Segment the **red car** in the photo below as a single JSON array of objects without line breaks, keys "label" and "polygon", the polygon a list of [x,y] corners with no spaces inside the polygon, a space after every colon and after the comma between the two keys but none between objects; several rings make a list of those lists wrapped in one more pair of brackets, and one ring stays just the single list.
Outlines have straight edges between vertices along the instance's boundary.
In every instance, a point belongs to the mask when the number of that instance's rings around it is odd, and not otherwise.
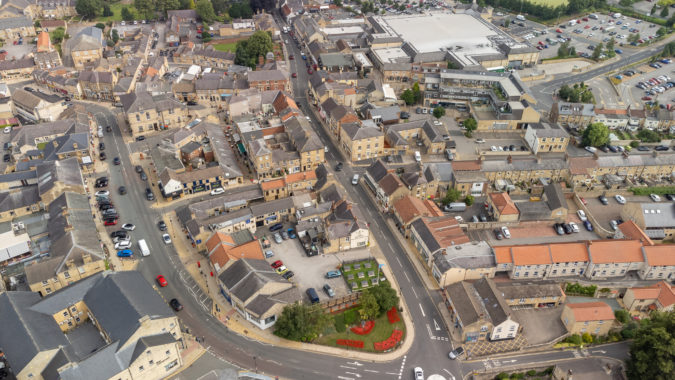
[{"label": "red car", "polygon": [[297,78],[297,73],[292,73],[292,78]]},{"label": "red car", "polygon": [[587,205],[587,204],[586,200],[582,197],[580,197],[580,201],[585,205]]},{"label": "red car", "polygon": [[562,29],[558,28],[557,30],[556,28],[556,33],[563,33]]},{"label": "red car", "polygon": [[309,75],[313,74],[313,72],[311,68],[307,70],[308,74],[311,74]]},{"label": "red car", "polygon": [[642,100],[648,101],[652,100],[652,98],[648,96],[644,96],[643,98],[642,96]]},{"label": "red car", "polygon": [[294,60],[294,55],[289,55],[289,60]]},{"label": "red car", "polygon": [[283,266],[283,262],[280,260],[279,260],[275,261],[275,262],[271,264],[272,268],[276,268],[275,269],[280,267]]},{"label": "red car", "polygon": [[163,275],[158,275],[156,278],[157,281],[161,288],[162,287],[166,287],[168,284],[166,280]]},{"label": "red car", "polygon": [[108,219],[104,221],[104,226],[113,226],[117,224],[117,219]]}]

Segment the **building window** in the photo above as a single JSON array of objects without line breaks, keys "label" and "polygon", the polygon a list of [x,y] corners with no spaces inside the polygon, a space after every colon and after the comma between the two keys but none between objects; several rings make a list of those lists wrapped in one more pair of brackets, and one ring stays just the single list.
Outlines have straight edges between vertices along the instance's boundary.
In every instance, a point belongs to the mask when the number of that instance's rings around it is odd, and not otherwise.
[{"label": "building window", "polygon": [[43,286],[44,285],[48,285],[48,281],[47,280],[43,280],[45,281],[42,281]]},{"label": "building window", "polygon": [[143,371],[144,370],[144,366],[139,366],[139,371]]},{"label": "building window", "polygon": [[66,279],[70,278],[70,275],[68,271],[66,271],[65,273],[64,271],[64,276]]},{"label": "building window", "polygon": [[65,311],[61,314],[65,317],[66,316],[68,316],[68,312],[66,311]]}]

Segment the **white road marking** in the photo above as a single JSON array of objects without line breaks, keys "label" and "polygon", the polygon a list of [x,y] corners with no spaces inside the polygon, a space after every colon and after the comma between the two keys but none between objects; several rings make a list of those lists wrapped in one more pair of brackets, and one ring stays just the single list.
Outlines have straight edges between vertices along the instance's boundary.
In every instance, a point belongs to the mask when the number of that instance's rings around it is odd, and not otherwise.
[{"label": "white road marking", "polygon": [[388,372],[385,374],[397,376],[400,374],[398,373],[392,373]]},{"label": "white road marking", "polygon": [[358,368],[354,367],[340,365],[341,368],[344,368],[356,370]]},{"label": "white road marking", "polygon": [[436,331],[440,330],[440,327],[436,320],[434,319],[435,330],[438,330]]},{"label": "white road marking", "polygon": [[451,378],[451,380],[455,380],[455,378],[453,374],[448,370],[447,369],[443,369]]},{"label": "white road marking", "polygon": [[421,305],[422,304],[418,304],[422,313],[422,314],[425,318],[426,316]]},{"label": "white road marking", "polygon": [[411,282],[407,274],[407,272],[403,272],[404,274],[404,275],[408,281],[409,282]]},{"label": "white road marking", "polygon": [[350,372],[345,372],[345,374],[348,374],[356,376],[358,378],[362,377],[361,376],[361,375],[356,373]]},{"label": "white road marking", "polygon": [[376,370],[364,369],[365,372],[378,373],[380,372]]},{"label": "white road marking", "polygon": [[402,264],[399,258],[397,256],[396,259],[400,266],[402,267]]},{"label": "white road marking", "polygon": [[346,380],[354,380],[354,378],[340,376],[336,377],[339,379]]},{"label": "white road marking", "polygon": [[417,294],[416,293],[415,289],[413,288],[411,288],[411,289],[415,295],[416,298],[419,298]]},{"label": "white road marking", "polygon": [[363,364],[358,362],[359,361],[354,361],[356,362],[348,362],[345,364],[350,364],[358,366],[363,366]]}]

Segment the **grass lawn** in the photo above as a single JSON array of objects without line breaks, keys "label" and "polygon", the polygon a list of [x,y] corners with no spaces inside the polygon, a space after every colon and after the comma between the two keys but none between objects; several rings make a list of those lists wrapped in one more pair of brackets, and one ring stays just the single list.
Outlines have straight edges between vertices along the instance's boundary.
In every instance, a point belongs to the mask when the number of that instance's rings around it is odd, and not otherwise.
[{"label": "grass lawn", "polygon": [[236,52],[236,42],[232,42],[234,43],[227,43],[213,44],[214,49],[218,51],[235,52]]},{"label": "grass lawn", "polygon": [[[377,262],[373,259],[371,260],[365,260],[355,263],[345,264],[341,269],[344,279],[352,291],[366,288],[373,285],[373,280],[377,280],[378,266]],[[362,286],[362,281],[367,281],[368,285],[366,286]],[[372,272],[373,276],[369,276],[370,272]],[[380,278],[384,275],[380,272]],[[367,267],[368,262],[371,267]]]},{"label": "grass lawn", "polygon": [[364,342],[364,349],[350,348],[353,350],[360,350],[372,352],[379,352],[374,349],[373,343],[383,341],[390,337],[394,329],[397,329],[403,331],[403,337],[401,340],[405,339],[406,334],[405,327],[403,320],[392,324],[389,323],[386,312],[382,316],[376,319],[374,327],[368,335],[359,335],[352,332],[349,328],[354,326],[347,326],[347,331],[343,332],[336,332],[332,328],[332,332],[317,339],[314,343],[343,348],[349,348],[344,346],[339,346],[335,343],[337,339],[343,339],[360,340]]},{"label": "grass lawn", "polygon": [[549,6],[556,7],[560,5],[565,5],[569,2],[566,0],[527,0],[530,2],[534,4],[548,5]]},{"label": "grass lawn", "polygon": [[113,16],[103,17],[97,17],[96,21],[106,22],[107,21],[122,21],[121,12],[123,7],[128,7],[131,12],[136,16],[135,19],[139,19],[138,18],[136,10],[132,4],[122,4],[120,1],[115,3],[108,3],[113,14]]}]

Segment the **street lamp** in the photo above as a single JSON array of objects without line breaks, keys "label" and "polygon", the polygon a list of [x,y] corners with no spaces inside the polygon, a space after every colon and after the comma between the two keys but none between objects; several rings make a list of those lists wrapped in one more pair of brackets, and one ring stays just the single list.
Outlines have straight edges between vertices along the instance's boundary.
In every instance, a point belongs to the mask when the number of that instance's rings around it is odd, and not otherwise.
[{"label": "street lamp", "polygon": [[255,356],[253,356],[254,363],[255,373],[257,373],[257,359],[256,361],[257,357]]}]

